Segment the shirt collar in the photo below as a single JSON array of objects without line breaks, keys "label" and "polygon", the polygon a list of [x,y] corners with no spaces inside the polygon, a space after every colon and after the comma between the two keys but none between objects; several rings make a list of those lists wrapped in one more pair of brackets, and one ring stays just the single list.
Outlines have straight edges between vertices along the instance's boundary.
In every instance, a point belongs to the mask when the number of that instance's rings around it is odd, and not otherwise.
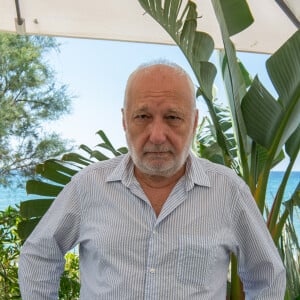
[{"label": "shirt collar", "polygon": [[129,154],[128,153],[124,155],[123,155],[121,160],[120,162],[112,172],[113,173],[109,174],[106,181],[108,182],[113,181],[121,181],[124,185],[128,187],[132,181],[134,177],[134,166]]},{"label": "shirt collar", "polygon": [[[210,181],[203,167],[202,163],[202,159],[195,157],[193,153],[190,151],[187,161],[185,177],[185,185],[187,190],[192,189],[195,184],[197,185],[210,187]],[[120,162],[110,175],[109,174],[107,178],[107,182],[114,181],[121,181],[125,186],[129,187],[131,183],[135,180],[134,173],[134,165],[131,159],[129,154],[124,154]]]},{"label": "shirt collar", "polygon": [[191,151],[188,157],[185,176],[186,176],[186,186],[187,190],[188,190],[192,189],[195,184],[200,186],[204,186],[209,187],[211,186],[209,178],[209,176],[207,175],[202,163],[202,159],[195,157],[195,156]]}]

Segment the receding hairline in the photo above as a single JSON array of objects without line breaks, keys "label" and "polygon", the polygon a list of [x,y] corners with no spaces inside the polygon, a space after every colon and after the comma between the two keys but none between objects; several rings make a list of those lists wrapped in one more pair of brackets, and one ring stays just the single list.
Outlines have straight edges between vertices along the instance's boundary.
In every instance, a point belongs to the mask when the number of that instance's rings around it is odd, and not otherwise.
[{"label": "receding hairline", "polygon": [[180,66],[176,63],[164,60],[160,60],[158,61],[154,61],[147,63],[142,64],[135,69],[129,76],[127,82],[125,90],[123,107],[125,108],[126,106],[128,95],[129,88],[131,87],[132,82],[136,79],[138,75],[142,73],[146,73],[149,69],[149,72],[153,67],[157,67],[161,66],[164,67],[168,67],[175,71],[175,75],[176,74],[183,77],[187,80],[189,87],[191,91],[191,95],[193,95],[193,99],[191,99],[193,103],[194,108],[196,108],[195,86],[191,78],[187,72]]}]

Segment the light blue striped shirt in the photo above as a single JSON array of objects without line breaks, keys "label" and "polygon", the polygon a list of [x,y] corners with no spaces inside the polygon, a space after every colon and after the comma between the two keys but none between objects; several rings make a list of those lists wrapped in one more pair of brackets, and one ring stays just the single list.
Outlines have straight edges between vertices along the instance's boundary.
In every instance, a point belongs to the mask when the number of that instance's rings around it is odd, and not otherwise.
[{"label": "light blue striped shirt", "polygon": [[60,194],[24,245],[21,253],[19,265],[19,279],[23,300],[43,300],[57,299],[60,277],[64,267],[64,254],[79,243],[81,282],[81,300],[112,300],[125,299],[132,300],[201,299],[224,300],[226,296],[226,284],[231,251],[237,255],[239,263],[239,273],[244,285],[246,299],[283,299],[285,288],[285,270],[262,217],[245,183],[229,169],[190,155],[187,163],[186,174],[177,183],[164,205],[158,218],[134,175],[133,164],[129,156],[125,155],[92,165],[77,174]]}]

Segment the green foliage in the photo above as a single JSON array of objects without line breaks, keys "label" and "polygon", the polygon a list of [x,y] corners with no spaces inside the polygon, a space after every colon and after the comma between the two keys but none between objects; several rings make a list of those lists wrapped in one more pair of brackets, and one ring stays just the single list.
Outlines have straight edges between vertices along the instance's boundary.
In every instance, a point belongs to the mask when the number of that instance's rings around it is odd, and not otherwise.
[{"label": "green foliage", "polygon": [[[0,211],[0,300],[6,300],[21,299],[20,291],[18,281],[18,261],[20,253],[21,241],[16,230],[21,218],[18,208],[9,206],[4,211]],[[60,300],[74,300],[79,299],[80,288],[79,271],[79,257],[76,252],[72,253],[70,252],[65,255],[66,262],[65,269],[62,275],[60,284],[59,297]]]},{"label": "green foliage", "polygon": [[66,254],[65,259],[66,260],[65,269],[62,275],[60,283],[59,298],[61,300],[75,300],[79,299],[80,293],[80,289],[79,268],[79,256],[75,253],[71,253],[71,252]]},{"label": "green foliage", "polygon": [[286,299],[296,299],[294,300],[300,299],[300,249],[299,245],[294,228],[289,219],[283,231],[281,242],[281,246],[280,248],[282,252],[282,256],[284,260],[287,270],[287,295]]},{"label": "green foliage", "polygon": [[97,133],[101,139],[103,141],[97,145],[97,149],[93,150],[85,145],[81,145],[80,148],[84,154],[79,154],[74,152],[63,155],[62,159],[50,159],[36,166],[36,173],[41,177],[37,179],[27,181],[26,190],[29,195],[34,195],[38,196],[34,199],[21,202],[20,207],[20,213],[22,217],[22,221],[18,225],[18,233],[21,239],[25,240],[29,235],[58,194],[71,179],[73,175],[88,165],[96,161],[101,161],[109,158],[110,157],[98,150],[98,148],[102,149],[106,152],[117,156],[128,152],[127,147],[122,147],[117,149],[112,145],[110,141],[101,129]]},{"label": "green foliage", "polygon": [[47,121],[52,120],[56,120],[64,114],[69,112],[71,97],[67,92],[67,87],[56,83],[55,75],[45,58],[46,53],[57,50],[59,46],[54,38],[34,36],[23,36],[4,33],[0,33],[0,153],[0,184],[9,184],[9,176],[14,170],[18,170],[25,174],[32,173],[33,166],[39,161],[43,160],[49,157],[55,157],[70,150],[66,149],[66,141],[60,139],[57,134],[42,131],[41,126]]},{"label": "green foliage", "polygon": [[21,242],[16,233],[16,227],[20,219],[17,209],[10,206],[4,211],[0,211],[0,299],[7,300],[16,299],[20,299],[20,293],[18,283],[18,259],[20,251]]},{"label": "green foliage", "polygon": [[[286,223],[291,213],[291,207],[299,206],[296,201],[288,201],[290,209],[282,207],[283,197],[287,182],[300,148],[300,31],[296,32],[281,48],[268,59],[266,67],[271,80],[278,94],[278,99],[274,98],[256,77],[253,81],[237,57],[236,52],[231,36],[247,28],[253,21],[251,13],[245,0],[212,0],[213,7],[220,27],[224,48],[220,53],[222,74],[228,97],[229,110],[218,105],[212,92],[216,69],[208,60],[211,54],[213,42],[211,38],[206,34],[197,30],[198,14],[196,4],[192,1],[188,1],[184,7],[181,1],[139,0],[141,5],[149,15],[153,17],[170,35],[183,52],[191,66],[199,83],[197,95],[202,97],[205,101],[209,110],[210,118],[205,118],[200,124],[194,149],[201,156],[233,168],[245,181],[249,186],[263,216],[267,210],[266,203],[266,190],[269,176],[271,169],[288,155],[289,163],[277,192],[271,209],[268,215],[267,224],[274,241],[282,251],[283,244],[279,243]],[[236,259],[232,259],[231,299],[243,299],[242,288],[237,273]],[[295,238],[291,243],[298,243]],[[284,245],[291,246],[285,241]],[[283,258],[286,264],[287,259]],[[296,190],[294,196],[298,194]]]},{"label": "green foliage", "polygon": [[[61,160],[57,159],[53,159],[47,160],[43,163],[36,166],[36,171],[40,178],[35,180],[29,180],[27,183],[27,193],[42,196],[46,196],[46,198],[39,198],[22,202],[19,209],[8,207],[4,212],[0,212],[0,230],[1,234],[0,255],[0,299],[6,300],[11,299],[21,299],[18,281],[18,260],[20,253],[20,248],[22,243],[32,231],[40,219],[48,209],[54,199],[64,186],[71,180],[72,176],[89,164],[99,160],[104,160],[110,157],[96,149],[94,150],[85,145],[81,145],[80,149],[84,152],[86,156],[76,153],[68,153],[63,156]],[[80,293],[79,258],[77,249],[65,254],[65,269],[61,277],[59,293],[59,300],[74,300],[79,299]],[[116,149],[111,143],[103,131],[99,130],[97,133],[102,141],[96,146],[115,156],[127,153],[127,148],[123,147]]]}]

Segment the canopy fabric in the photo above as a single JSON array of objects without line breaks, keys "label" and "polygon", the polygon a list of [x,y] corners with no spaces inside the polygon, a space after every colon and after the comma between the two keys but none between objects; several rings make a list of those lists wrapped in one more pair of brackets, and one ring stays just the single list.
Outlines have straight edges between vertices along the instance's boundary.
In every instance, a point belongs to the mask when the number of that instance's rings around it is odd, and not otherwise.
[{"label": "canopy fabric", "polygon": [[[137,0],[87,0],[83,1],[65,0],[15,0],[0,0],[0,31],[7,32],[15,32],[23,34],[45,35],[84,38],[102,39],[150,43],[169,44],[174,44],[171,38],[155,20],[145,13]],[[295,26],[275,0],[249,0],[248,2],[255,21],[249,28],[232,38],[238,51],[265,53],[273,53],[297,30]],[[214,39],[216,48],[222,48],[220,32],[212,6],[211,0],[196,0],[199,15],[198,24],[198,30],[209,33]],[[19,18],[25,19],[23,25],[18,25],[16,5],[19,4]]]}]

